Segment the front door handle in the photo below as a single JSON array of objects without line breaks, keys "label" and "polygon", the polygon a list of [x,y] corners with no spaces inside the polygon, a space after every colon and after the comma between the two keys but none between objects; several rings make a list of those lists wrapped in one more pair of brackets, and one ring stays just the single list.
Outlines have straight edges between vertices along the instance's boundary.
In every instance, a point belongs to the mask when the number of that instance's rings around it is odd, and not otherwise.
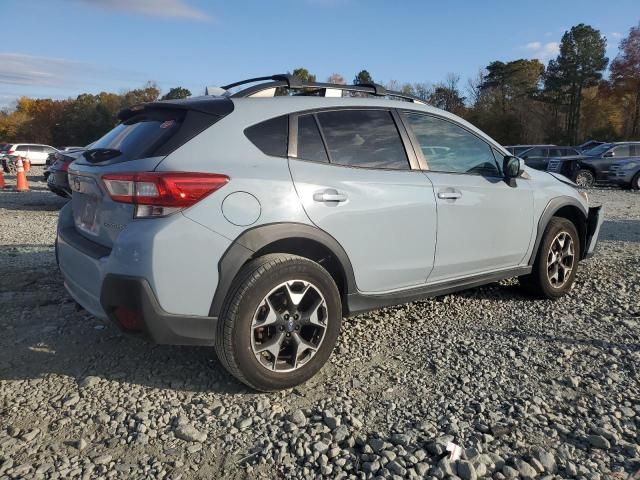
[{"label": "front door handle", "polygon": [[314,192],[313,197],[314,201],[326,203],[324,202],[345,202],[348,198],[346,194],[341,193],[334,189],[328,189],[317,192]]},{"label": "front door handle", "polygon": [[462,197],[462,193],[458,191],[447,191],[443,192],[439,192],[438,194],[438,198],[443,199],[454,200],[458,199]]}]

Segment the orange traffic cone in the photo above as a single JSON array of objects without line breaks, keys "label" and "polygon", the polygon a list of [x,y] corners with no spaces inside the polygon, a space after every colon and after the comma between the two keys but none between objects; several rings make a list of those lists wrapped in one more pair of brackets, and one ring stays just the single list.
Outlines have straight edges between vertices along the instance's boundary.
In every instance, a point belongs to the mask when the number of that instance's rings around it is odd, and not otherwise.
[{"label": "orange traffic cone", "polygon": [[25,173],[30,171],[31,167],[31,163],[29,159],[26,157],[21,157],[23,158],[23,162],[24,168]]},{"label": "orange traffic cone", "polygon": [[27,178],[24,169],[23,163],[20,157],[17,162],[16,188],[19,191],[28,191],[29,189]]}]

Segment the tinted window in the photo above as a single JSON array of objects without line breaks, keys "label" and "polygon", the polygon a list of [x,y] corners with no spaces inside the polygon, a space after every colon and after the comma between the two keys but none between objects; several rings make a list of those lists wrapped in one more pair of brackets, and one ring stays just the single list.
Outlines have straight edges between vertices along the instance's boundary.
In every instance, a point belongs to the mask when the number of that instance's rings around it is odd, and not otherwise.
[{"label": "tinted window", "polygon": [[499,175],[499,171],[489,145],[461,127],[451,122],[432,116],[405,112],[403,114],[415,134],[428,166],[429,170],[439,172],[465,173],[495,175]]},{"label": "tinted window", "polygon": [[305,115],[298,118],[298,142],[297,157],[301,159],[323,162],[328,162],[328,157],[315,119],[313,115]]},{"label": "tinted window", "polygon": [[47,153],[54,153],[55,151],[56,150],[51,147],[48,147],[47,146],[43,147],[43,148],[46,154]]},{"label": "tinted window", "polygon": [[620,145],[622,146],[618,146],[613,149],[614,155],[617,157],[626,157],[631,155],[630,149],[630,145]]},{"label": "tinted window", "polygon": [[524,157],[546,157],[547,155],[547,148],[537,147],[526,151],[522,152],[521,156]]},{"label": "tinted window", "polygon": [[633,144],[629,146],[630,148],[630,155],[633,156],[640,156],[640,144]]},{"label": "tinted window", "polygon": [[399,169],[409,169],[408,160],[397,128],[390,112],[385,110],[343,110],[339,111],[324,112],[317,114],[327,145],[331,162],[336,164],[372,168]]},{"label": "tinted window", "polygon": [[548,152],[548,156],[551,157],[559,157],[564,156],[568,153],[566,149],[558,148],[550,148]]},{"label": "tinted window", "polygon": [[254,145],[267,155],[274,156],[286,157],[288,150],[288,116],[280,116],[257,124],[250,127],[245,130],[245,134]]},{"label": "tinted window", "polygon": [[14,150],[22,152],[27,152],[28,150],[28,146],[26,145],[20,145]]},{"label": "tinted window", "polygon": [[104,149],[105,154],[97,154],[93,155],[91,150],[86,153],[85,157],[97,162],[112,159],[123,161],[151,157],[173,136],[179,131],[185,113],[173,109],[166,111],[151,111],[147,113],[136,115],[118,125],[92,145],[92,150]]},{"label": "tinted window", "polygon": [[35,152],[40,153],[44,151],[44,147],[40,146],[32,145],[28,146],[29,152]]}]

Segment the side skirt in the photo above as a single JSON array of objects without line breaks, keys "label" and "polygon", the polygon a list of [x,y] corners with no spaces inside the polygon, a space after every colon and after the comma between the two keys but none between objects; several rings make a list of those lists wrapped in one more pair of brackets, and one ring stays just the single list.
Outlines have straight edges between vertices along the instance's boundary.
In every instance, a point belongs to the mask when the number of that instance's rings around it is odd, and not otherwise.
[{"label": "side skirt", "polygon": [[532,266],[525,266],[506,270],[477,275],[465,278],[433,284],[385,294],[368,294],[355,293],[349,294],[347,299],[348,309],[348,315],[350,316],[384,307],[402,304],[431,297],[439,296],[499,281],[509,278],[530,274],[532,270]]}]

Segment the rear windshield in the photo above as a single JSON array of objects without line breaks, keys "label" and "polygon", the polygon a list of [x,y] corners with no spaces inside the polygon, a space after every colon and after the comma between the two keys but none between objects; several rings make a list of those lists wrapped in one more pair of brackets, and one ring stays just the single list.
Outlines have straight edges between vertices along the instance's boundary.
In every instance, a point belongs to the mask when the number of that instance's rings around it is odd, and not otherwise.
[{"label": "rear windshield", "polygon": [[117,126],[93,144],[88,152],[99,152],[100,154],[93,157],[94,162],[112,159],[116,161],[126,161],[155,156],[160,149],[180,130],[184,117],[184,111],[178,110],[168,110],[164,111],[153,111],[133,116]]}]

